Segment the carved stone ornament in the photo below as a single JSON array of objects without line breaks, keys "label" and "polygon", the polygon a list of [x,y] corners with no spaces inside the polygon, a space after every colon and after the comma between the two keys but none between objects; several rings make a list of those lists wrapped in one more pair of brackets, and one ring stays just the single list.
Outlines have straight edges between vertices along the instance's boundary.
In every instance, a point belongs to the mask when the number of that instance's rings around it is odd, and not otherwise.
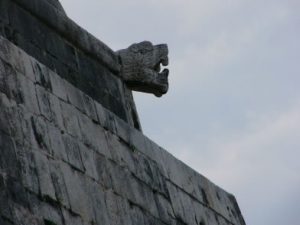
[{"label": "carved stone ornament", "polygon": [[142,92],[151,93],[158,97],[160,97],[168,91],[168,80],[169,70],[165,69],[161,72],[161,64],[166,67],[169,63],[168,56],[168,47],[166,44],[154,45],[151,42],[145,41],[140,43],[132,45],[128,48],[117,52],[120,58],[122,66],[121,75],[123,79],[129,88],[133,90]]}]

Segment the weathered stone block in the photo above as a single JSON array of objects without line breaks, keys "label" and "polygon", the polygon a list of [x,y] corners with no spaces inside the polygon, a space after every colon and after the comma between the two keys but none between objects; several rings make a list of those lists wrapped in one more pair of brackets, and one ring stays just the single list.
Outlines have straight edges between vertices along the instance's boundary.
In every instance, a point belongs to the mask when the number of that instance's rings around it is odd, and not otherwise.
[{"label": "weathered stone block", "polygon": [[56,201],[56,199],[55,190],[52,182],[50,170],[49,165],[50,164],[48,158],[43,154],[39,152],[34,151],[33,153],[34,155],[34,161],[36,165],[36,169],[38,178],[40,191],[40,195],[46,198],[49,198],[55,201]]},{"label": "weathered stone block", "polygon": [[168,182],[168,189],[172,207],[174,211],[175,218],[185,223],[186,224],[196,225],[195,222],[195,214],[193,206],[193,200],[185,193],[172,184]]},{"label": "weathered stone block", "polygon": [[53,118],[53,115],[50,104],[50,96],[49,92],[42,87],[38,85],[36,85],[36,90],[38,102],[39,108],[41,115],[47,119],[48,121],[52,122]]},{"label": "weathered stone block", "polygon": [[65,224],[76,225],[85,225],[82,220],[80,216],[73,214],[69,211],[64,209],[62,209],[62,212],[63,218],[65,222]]},{"label": "weathered stone block", "polygon": [[79,121],[79,124],[82,140],[85,145],[90,148],[93,149],[99,153],[104,155],[108,157],[110,157],[110,149],[109,149],[106,137],[106,133],[104,129],[100,126],[92,121],[91,118],[88,117],[82,114],[78,117]]},{"label": "weathered stone block", "polygon": [[87,95],[83,93],[82,97],[83,99],[84,107],[84,111],[87,115],[90,118],[94,121],[97,122],[98,120],[98,118],[95,104],[93,99]]},{"label": "weathered stone block", "polygon": [[130,201],[147,211],[154,216],[158,218],[158,213],[157,208],[155,203],[152,189],[134,177],[127,168],[123,168],[118,166],[113,166],[111,163],[112,169],[111,167],[111,172],[112,186],[114,191],[123,197],[128,199]]},{"label": "weathered stone block", "polygon": [[1,169],[3,175],[12,177],[17,178],[20,176],[20,166],[16,152],[16,147],[13,139],[7,135],[0,131],[0,148],[1,152],[0,157],[0,171]]},{"label": "weathered stone block", "polygon": [[88,202],[89,200],[88,207],[90,207],[90,211],[93,212],[94,219],[92,221],[96,224],[110,225],[110,222],[107,209],[105,202],[105,193],[100,185],[88,179],[87,179],[85,183],[84,184],[85,192],[90,194],[87,197]]},{"label": "weathered stone block", "polygon": [[67,102],[68,101],[66,89],[66,81],[55,73],[53,71],[49,71],[49,76],[51,84],[53,94],[59,98]]},{"label": "weathered stone block", "polygon": [[113,181],[112,182],[113,170],[113,162],[112,162],[102,155],[98,154],[96,155],[95,156],[97,173],[98,173],[99,178],[98,182],[107,189],[112,189]]},{"label": "weathered stone block", "polygon": [[64,135],[63,138],[64,145],[67,155],[68,161],[72,167],[73,167],[78,170],[83,172],[84,170],[84,166],[82,162],[82,159],[80,147],[80,142],[79,142],[75,139],[72,137],[68,135]]},{"label": "weathered stone block", "polygon": [[78,112],[73,106],[69,104],[64,102],[60,102],[61,104],[62,113],[64,126],[67,132],[74,137],[81,139],[81,133],[78,120]]},{"label": "weathered stone block", "polygon": [[85,174],[94,179],[97,181],[99,178],[96,163],[96,155],[97,153],[93,150],[88,148],[82,144],[81,143],[80,148],[81,156],[85,172]]},{"label": "weathered stone block", "polygon": [[37,99],[37,95],[35,90],[35,86],[33,82],[26,77],[21,74],[18,73],[17,76],[17,83],[16,94],[13,95],[15,95],[17,99],[17,103],[22,104],[26,107],[27,110],[35,114],[39,114],[40,113]]},{"label": "weathered stone block", "polygon": [[67,192],[70,203],[71,210],[75,213],[79,215],[84,219],[82,220],[91,221],[95,221],[95,216],[93,210],[93,205],[91,201],[91,197],[88,197],[95,193],[89,191],[85,189],[86,183],[87,181],[85,177],[80,175],[79,173],[71,169],[71,167],[65,164],[60,164],[60,168],[63,174],[63,178],[66,185]]},{"label": "weathered stone block", "polygon": [[49,140],[47,123],[43,117],[33,116],[31,116],[30,121],[31,121],[31,125],[33,136],[31,140],[32,142],[31,141],[32,146],[36,149],[40,149],[48,153],[49,154],[51,154],[50,140]]},{"label": "weathered stone block", "polygon": [[24,187],[32,192],[38,195],[40,192],[40,187],[37,168],[35,161],[35,156],[33,152],[27,149],[20,146],[17,151],[21,167],[21,182]]},{"label": "weathered stone block", "polygon": [[51,115],[53,124],[57,127],[62,131],[65,131],[64,123],[64,119],[63,119],[61,106],[60,101],[57,97],[52,94],[49,94],[49,102],[51,111]]},{"label": "weathered stone block", "polygon": [[0,60],[0,91],[4,94],[10,99],[18,99],[19,97],[17,94],[18,87],[17,86],[17,78],[16,72],[11,66],[4,62],[5,61]]},{"label": "weathered stone block", "polygon": [[97,102],[95,102],[96,112],[97,110],[98,121],[102,127],[103,126],[106,130],[107,129],[113,132],[116,132],[115,122],[114,120],[114,116],[109,114],[112,114],[100,104]]},{"label": "weathered stone block", "polygon": [[70,202],[67,189],[67,185],[65,180],[64,178],[64,174],[62,170],[66,167],[62,166],[63,163],[60,161],[51,161],[50,168],[51,177],[55,191],[56,199],[59,204],[62,205],[67,208],[70,209]]},{"label": "weathered stone block", "polygon": [[52,202],[48,203],[46,198],[44,201],[37,201],[37,206],[36,204],[33,210],[35,214],[39,216],[41,221],[43,221],[44,222],[39,224],[51,225],[64,225],[63,214],[62,216],[61,208],[51,204],[51,203]]},{"label": "weathered stone block", "polygon": [[79,91],[76,87],[71,84],[67,82],[65,82],[65,87],[68,99],[71,105],[75,106],[76,108],[82,112],[85,112],[83,95],[81,91]]},{"label": "weathered stone block", "polygon": [[105,195],[105,197],[106,207],[108,212],[110,225],[117,225],[122,224],[131,225],[132,221],[131,222],[130,212],[130,208],[129,204],[127,200],[115,194],[114,194],[112,190],[108,190]]},{"label": "weathered stone block", "polygon": [[0,116],[0,130],[8,135],[12,136],[13,137],[17,140],[21,140],[22,138],[22,134],[20,128],[20,120],[16,103],[13,101],[9,100],[5,94],[0,93],[0,109],[1,107]]},{"label": "weathered stone block", "polygon": [[63,138],[62,131],[57,128],[51,125],[48,125],[48,131],[50,146],[51,152],[50,154],[56,159],[62,160],[66,162],[68,162],[68,156],[65,148],[65,144]]},{"label": "weathered stone block", "polygon": [[159,215],[159,217],[164,223],[168,224],[172,224],[172,220],[175,219],[174,211],[173,210],[170,200],[168,199],[164,196],[160,194],[156,193],[155,192],[154,198],[155,196],[155,200]]}]

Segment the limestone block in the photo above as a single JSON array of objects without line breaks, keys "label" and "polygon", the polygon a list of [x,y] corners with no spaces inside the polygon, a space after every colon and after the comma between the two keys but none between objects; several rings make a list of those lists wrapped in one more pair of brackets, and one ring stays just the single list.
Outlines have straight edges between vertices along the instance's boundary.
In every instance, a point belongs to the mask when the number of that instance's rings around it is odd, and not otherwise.
[{"label": "limestone block", "polygon": [[39,108],[41,115],[45,117],[48,121],[52,122],[53,120],[53,115],[50,104],[50,96],[49,92],[42,87],[38,85],[36,85],[36,90],[38,102]]},{"label": "limestone block", "polygon": [[43,65],[38,62],[33,62],[32,64],[33,70],[35,77],[35,83],[38,84],[49,91],[53,90],[52,89],[49,72],[49,69],[47,68]]},{"label": "limestone block", "polygon": [[88,117],[82,114],[78,116],[78,117],[80,129],[81,134],[80,135],[82,138],[83,143],[88,147],[93,149],[99,153],[104,155],[108,157],[110,157],[110,153],[107,142],[104,129],[93,121]]},{"label": "limestone block", "polygon": [[146,210],[152,215],[156,217],[158,217],[158,212],[156,204],[155,204],[153,192],[151,188],[150,188],[142,182],[137,179],[133,176],[132,175],[128,169],[113,165],[111,169],[112,175],[111,175],[113,190],[117,193],[145,210]]},{"label": "limestone block", "polygon": [[209,218],[208,220],[207,215],[211,215],[215,217],[216,217],[215,212],[215,211],[210,208],[208,208],[204,205],[197,201],[192,201],[192,206],[194,210],[195,216],[195,220],[196,224],[210,224],[209,222]]},{"label": "limestone block", "polygon": [[174,211],[174,214],[177,220],[181,221],[186,224],[192,225],[196,225],[194,208],[193,207],[193,200],[185,193],[172,184],[168,182],[168,188],[171,201],[171,204]]},{"label": "limestone block", "polygon": [[17,73],[17,87],[15,96],[17,97],[17,102],[24,105],[28,111],[32,112],[33,113],[38,114],[40,113],[38,104],[37,97],[35,89],[35,86],[33,82],[21,74],[19,73]]},{"label": "limestone block", "polygon": [[0,130],[8,135],[12,136],[13,137],[17,140],[23,139],[22,134],[20,128],[20,120],[16,103],[15,102],[8,99],[6,95],[2,93],[0,93],[0,109],[1,107],[0,114]]},{"label": "limestone block", "polygon": [[20,165],[17,159],[16,148],[15,144],[12,138],[0,131],[0,144],[1,148],[0,161],[0,170],[3,176],[8,176],[12,177],[17,178],[21,175],[19,173]]},{"label": "limestone block", "polygon": [[109,217],[110,225],[117,225],[122,224],[131,225],[130,209],[128,201],[119,196],[115,194],[114,194],[112,190],[108,190],[105,195],[106,208],[107,208],[108,213]]},{"label": "limestone block", "polygon": [[[207,179],[201,175],[197,173],[185,164],[177,159],[169,153],[166,151],[161,151],[163,162],[164,160],[164,166],[170,180],[185,191],[193,196],[201,202],[205,204],[207,204],[208,203],[203,195],[203,191],[204,187],[202,188],[203,183],[207,182]],[[197,180],[199,185],[195,185],[195,180]],[[208,198],[207,195],[206,198]]]},{"label": "limestone block", "polygon": [[67,155],[68,161],[72,167],[73,167],[80,171],[84,172],[84,166],[82,160],[81,152],[80,147],[80,142],[77,141],[77,140],[67,134],[63,136],[63,139],[64,145]]},{"label": "limestone block", "polygon": [[[33,127],[35,126],[34,122],[38,120],[36,119],[35,121],[33,118],[33,114],[30,112],[28,112],[24,105],[19,105],[18,108],[18,112],[20,120],[21,130],[23,138],[24,137],[22,141],[19,142],[19,144],[30,149],[40,149],[38,142],[36,138],[39,136],[38,130],[37,129],[35,134],[34,131]],[[44,127],[45,128],[41,128],[41,132],[44,131],[43,133],[45,134],[46,128]],[[41,136],[41,144],[44,137],[45,136]],[[44,124],[41,121],[40,125]]]},{"label": "limestone block", "polygon": [[106,109],[100,104],[99,103],[95,101],[94,104],[95,102],[96,112],[97,110],[98,121],[102,127],[103,126],[106,129],[111,131],[112,132],[116,132],[115,122],[114,120],[114,116]]},{"label": "limestone block", "polygon": [[106,140],[108,144],[108,148],[111,156],[111,159],[115,161],[118,165],[126,167],[131,171],[134,172],[136,171],[135,164],[136,164],[133,151],[125,143],[120,140],[118,136],[115,135],[110,132],[106,132],[105,134]]},{"label": "limestone block", "polygon": [[130,216],[131,214],[131,221],[132,221],[131,225],[149,225],[153,224],[157,225],[161,225],[165,224],[158,219],[147,213],[147,212],[140,208],[133,205],[132,206],[131,211]]},{"label": "limestone block", "polygon": [[49,94],[49,100],[52,117],[52,121],[54,125],[60,129],[61,131],[65,131],[64,122],[62,114],[62,111],[60,101],[55,95],[51,94]]},{"label": "limestone block", "polygon": [[48,131],[50,146],[51,151],[51,155],[56,159],[58,159],[68,162],[68,156],[65,148],[65,144],[63,138],[62,132],[56,127],[52,125],[48,125]]},{"label": "limestone block", "polygon": [[65,222],[65,224],[76,225],[84,225],[82,220],[81,217],[70,213],[68,210],[62,209],[62,212],[63,218]]},{"label": "limestone block", "polygon": [[130,132],[129,143],[132,147],[141,152],[144,152],[146,148],[146,144],[145,142],[144,135],[138,130],[132,128],[131,130],[130,128]]},{"label": "limestone block", "polygon": [[88,193],[87,199],[88,203],[87,207],[90,207],[90,211],[93,213],[94,219],[90,221],[92,221],[96,224],[110,225],[110,222],[108,213],[107,208],[105,202],[105,193],[100,185],[94,182],[89,179],[86,179],[84,184],[83,185],[84,188],[86,193]]},{"label": "limestone block", "polygon": [[27,149],[20,146],[19,146],[17,151],[21,168],[21,182],[24,187],[32,192],[38,195],[40,192],[39,180],[38,175],[37,169],[35,161],[35,156],[33,152]]},{"label": "limestone block", "polygon": [[71,208],[70,203],[69,197],[68,195],[67,186],[66,182],[64,178],[64,174],[62,170],[66,167],[63,166],[63,162],[59,161],[49,161],[51,162],[49,166],[50,168],[51,177],[55,191],[56,198],[58,203],[69,209]]},{"label": "limestone block", "polygon": [[33,153],[36,166],[36,169],[39,183],[40,191],[41,196],[55,200],[56,200],[55,190],[52,181],[50,171],[48,158],[43,154],[39,152],[35,151]]},{"label": "limestone block", "polygon": [[167,224],[172,224],[172,220],[175,219],[174,211],[171,204],[170,200],[168,199],[164,196],[160,194],[156,193],[155,194],[155,201],[158,209],[159,215],[160,220]]},{"label": "limestone block", "polygon": [[163,177],[158,166],[157,167],[157,163],[148,158],[144,155],[139,153],[135,153],[136,156],[137,154],[136,163],[136,167],[135,176],[136,176],[154,190],[164,195],[164,196],[168,196],[166,181],[165,177]]},{"label": "limestone block", "polygon": [[[37,203],[33,209],[35,215],[37,215],[40,217],[41,221],[43,221],[45,225],[50,224],[60,225],[64,225],[65,224],[63,219],[60,207],[58,207],[54,206],[47,202],[43,201],[37,201]],[[42,222],[41,224],[43,224]]]},{"label": "limestone block", "polygon": [[80,91],[70,83],[69,82],[65,82],[65,87],[68,99],[68,100],[71,104],[82,112],[85,112],[83,95],[81,91]]},{"label": "limestone block", "polygon": [[62,100],[66,101],[66,102],[68,101],[66,89],[66,83],[67,83],[64,79],[59,76],[54,72],[53,71],[49,71],[49,76],[51,84],[52,89],[52,93],[56,96]]},{"label": "limestone block", "polygon": [[97,122],[98,120],[98,118],[95,104],[93,99],[87,95],[83,93],[82,92],[82,97],[84,105],[84,111],[88,117],[92,119],[93,121]]},{"label": "limestone block", "polygon": [[85,172],[87,175],[97,181],[99,178],[96,163],[96,154],[93,150],[86,147],[85,145],[81,144],[80,145],[80,150],[83,164]]},{"label": "limestone block", "polygon": [[77,138],[81,139],[81,134],[78,119],[78,111],[71,105],[67,103],[60,101],[61,105],[63,120],[64,126],[66,130],[68,133],[69,134]]},{"label": "limestone block", "polygon": [[50,155],[51,154],[50,139],[49,141],[48,129],[46,120],[42,117],[35,116],[31,116],[30,120],[31,122],[31,128],[33,135],[31,141],[32,147],[34,147],[36,149],[40,149],[44,151],[48,154]]},{"label": "limestone block", "polygon": [[0,37],[0,41],[1,49],[0,58],[24,75],[28,77],[32,82],[35,82],[35,77],[33,69],[32,62],[35,61],[22,50],[16,46],[12,44],[6,39],[2,37]]},{"label": "limestone block", "polygon": [[13,207],[14,218],[13,219],[14,223],[18,225],[27,224],[34,225],[38,225],[43,224],[43,221],[35,215],[31,213],[29,209],[27,207],[20,205],[15,204]]},{"label": "limestone block", "polygon": [[113,170],[113,166],[110,164],[114,164],[113,163],[102,155],[98,154],[95,155],[96,167],[99,178],[98,182],[107,189],[111,189],[113,181],[112,182]]},{"label": "limestone block", "polygon": [[133,127],[130,127],[128,123],[116,116],[115,117],[115,134],[121,138],[125,143],[129,143],[130,139],[130,132],[132,128]]},{"label": "limestone block", "polygon": [[62,171],[64,183],[66,184],[67,195],[70,202],[70,206],[72,211],[77,214],[81,216],[83,220],[90,221],[95,221],[95,216],[93,210],[93,204],[92,206],[89,196],[93,193],[85,190],[86,183],[86,179],[77,172],[71,169],[71,167],[63,163],[59,165],[61,170]]},{"label": "limestone block", "polygon": [[0,91],[4,94],[10,99],[14,99],[18,98],[17,94],[18,89],[17,84],[17,74],[15,70],[9,65],[3,61],[1,59],[0,61]]}]

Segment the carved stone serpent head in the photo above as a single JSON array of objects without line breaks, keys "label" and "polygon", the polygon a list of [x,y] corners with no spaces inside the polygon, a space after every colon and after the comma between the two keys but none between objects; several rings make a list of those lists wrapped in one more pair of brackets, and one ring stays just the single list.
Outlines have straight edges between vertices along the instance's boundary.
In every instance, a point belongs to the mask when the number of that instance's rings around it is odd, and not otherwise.
[{"label": "carved stone serpent head", "polygon": [[121,75],[123,79],[129,88],[133,90],[142,92],[151,93],[158,97],[162,96],[163,94],[167,93],[169,85],[168,84],[168,80],[169,70],[165,69],[161,71],[161,65],[166,66],[169,64],[168,55],[168,48],[166,44],[154,45],[151,42],[145,41],[140,43],[132,45],[128,48],[117,52],[119,56],[122,66]]}]

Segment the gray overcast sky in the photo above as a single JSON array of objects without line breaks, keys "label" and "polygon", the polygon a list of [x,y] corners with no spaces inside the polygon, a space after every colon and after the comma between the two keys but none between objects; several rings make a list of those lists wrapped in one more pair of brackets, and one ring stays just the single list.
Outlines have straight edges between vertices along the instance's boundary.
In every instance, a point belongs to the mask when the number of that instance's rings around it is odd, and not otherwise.
[{"label": "gray overcast sky", "polygon": [[247,223],[253,225],[300,225],[300,199],[300,93],[299,89],[300,79],[300,0],[137,0],[60,0],[68,15],[80,25],[115,50],[128,47],[132,43],[149,40],[155,43],[168,43],[170,51],[170,92],[161,98],[143,94],[135,94],[136,102],[145,134],[180,159],[217,184],[236,196]]}]

